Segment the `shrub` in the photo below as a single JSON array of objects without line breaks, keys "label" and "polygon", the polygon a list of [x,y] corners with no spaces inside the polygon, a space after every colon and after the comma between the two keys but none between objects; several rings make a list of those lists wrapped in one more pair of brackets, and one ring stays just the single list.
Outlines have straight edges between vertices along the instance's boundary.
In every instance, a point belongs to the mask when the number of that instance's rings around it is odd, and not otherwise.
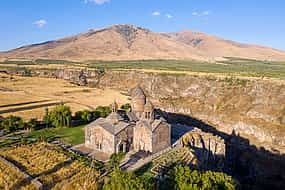
[{"label": "shrub", "polygon": [[97,119],[100,117],[107,117],[111,112],[111,108],[108,106],[99,106],[93,111],[85,110],[76,112],[74,118],[75,120],[85,122],[83,123],[88,123]]},{"label": "shrub", "polygon": [[202,172],[195,171],[190,170],[190,168],[186,166],[176,166],[172,172],[171,173],[171,178],[173,187],[170,189],[181,190],[197,189],[208,190],[208,189],[215,190],[233,190],[236,188],[236,184],[232,177],[220,172],[214,172],[210,171]]},{"label": "shrub", "polygon": [[11,115],[4,119],[1,123],[1,128],[7,131],[8,132],[13,132],[24,128],[24,123],[21,117],[13,116]]},{"label": "shrub", "polygon": [[[103,187],[103,190],[140,190],[155,189],[154,186],[154,185],[150,179],[149,181],[148,178],[143,178],[137,177],[132,173],[125,172],[117,168],[112,172],[110,177],[109,179],[105,181],[105,183]],[[148,180],[147,182],[144,180]]]},{"label": "shrub", "polygon": [[100,117],[107,117],[111,112],[111,108],[108,106],[98,106],[95,110],[95,111],[94,115],[97,116],[98,115]]},{"label": "shrub", "polygon": [[127,103],[123,105],[122,104],[121,109],[122,109],[126,111],[129,111],[131,107],[132,106],[128,103]]},{"label": "shrub", "polygon": [[49,111],[47,107],[45,110],[45,113],[43,117],[43,122],[45,123],[46,127],[49,127],[50,124]]},{"label": "shrub", "polygon": [[84,111],[79,111],[75,113],[75,115],[74,119],[80,121],[84,121],[82,122],[87,123],[93,120],[94,120],[94,116],[92,115],[95,115],[91,112],[87,110],[82,110]]},{"label": "shrub", "polygon": [[1,115],[0,118],[0,130],[2,130],[3,129],[2,122],[4,119]]},{"label": "shrub", "polygon": [[38,125],[38,123],[39,123],[37,119],[33,118],[31,119],[27,122],[25,124],[25,128],[32,131],[36,129]]},{"label": "shrub", "polygon": [[48,115],[48,119],[54,127],[69,127],[71,126],[72,114],[70,108],[70,107],[63,105],[57,105]]},{"label": "shrub", "polygon": [[120,163],[123,159],[125,155],[125,153],[123,152],[118,152],[120,153],[116,153],[112,154],[108,162],[108,168],[112,169],[117,168],[119,167]]}]

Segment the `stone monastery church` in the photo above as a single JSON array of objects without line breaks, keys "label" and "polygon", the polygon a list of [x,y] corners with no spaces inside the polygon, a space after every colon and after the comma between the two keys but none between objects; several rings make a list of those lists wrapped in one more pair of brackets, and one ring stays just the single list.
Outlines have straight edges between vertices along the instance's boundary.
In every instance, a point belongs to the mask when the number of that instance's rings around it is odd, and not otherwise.
[{"label": "stone monastery church", "polygon": [[131,109],[127,112],[118,111],[118,105],[115,101],[112,105],[112,113],[106,118],[99,118],[85,127],[85,146],[94,150],[109,154],[121,152],[135,151],[145,151],[151,153],[156,153],[170,146],[171,146],[171,127],[162,116],[156,113],[153,105],[140,87],[135,87],[131,93]]}]

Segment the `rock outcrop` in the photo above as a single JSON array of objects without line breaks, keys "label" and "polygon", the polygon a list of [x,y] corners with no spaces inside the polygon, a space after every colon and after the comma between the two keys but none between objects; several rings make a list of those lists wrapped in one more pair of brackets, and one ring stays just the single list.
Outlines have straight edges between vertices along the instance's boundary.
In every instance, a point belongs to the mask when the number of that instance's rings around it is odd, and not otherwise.
[{"label": "rock outcrop", "polygon": [[204,132],[199,129],[196,128],[191,131],[185,134],[181,137],[180,142],[183,147],[189,147],[192,151],[196,158],[200,163],[201,169],[213,169],[223,171],[225,165],[226,149],[226,145],[224,140],[220,137],[213,135],[214,134]]},{"label": "rock outcrop", "polygon": [[199,119],[214,126],[219,130],[230,134],[233,130],[245,137],[249,138],[254,142],[259,142],[263,146],[272,145],[285,146],[285,82],[278,80],[247,79],[231,78],[222,78],[210,76],[202,76],[175,74],[155,73],[147,73],[135,71],[116,71],[80,70],[70,69],[60,70],[34,69],[27,72],[20,69],[7,71],[10,73],[23,75],[27,73],[32,76],[61,78],[70,81],[79,85],[88,85],[101,88],[112,88],[126,91],[131,87],[139,84],[153,100],[154,103],[165,111],[170,112],[186,114]]},{"label": "rock outcrop", "polygon": [[100,80],[99,86],[104,87],[118,88],[126,90],[129,86],[140,84],[150,96],[154,98],[159,106],[168,112],[180,113],[189,115],[195,118],[198,118],[214,126],[219,130],[230,134],[233,130],[241,134],[263,143],[266,147],[266,143],[285,146],[285,141],[284,137],[285,131],[285,125],[284,121],[285,109],[285,82],[259,79],[250,80],[248,79],[228,78],[221,78],[202,76],[179,75],[130,72],[107,72]]}]

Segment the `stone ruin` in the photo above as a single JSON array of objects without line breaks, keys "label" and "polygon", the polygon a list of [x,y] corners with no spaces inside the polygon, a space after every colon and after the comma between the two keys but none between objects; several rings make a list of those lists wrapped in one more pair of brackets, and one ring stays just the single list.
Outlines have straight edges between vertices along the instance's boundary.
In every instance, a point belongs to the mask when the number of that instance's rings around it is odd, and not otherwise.
[{"label": "stone ruin", "polygon": [[194,129],[189,132],[188,132],[181,137],[179,141],[180,145],[184,147],[189,147],[199,162],[199,167],[202,169],[211,169],[222,170],[224,167],[226,152],[226,145],[223,139],[210,133],[208,133],[204,132],[197,128],[194,128]]}]

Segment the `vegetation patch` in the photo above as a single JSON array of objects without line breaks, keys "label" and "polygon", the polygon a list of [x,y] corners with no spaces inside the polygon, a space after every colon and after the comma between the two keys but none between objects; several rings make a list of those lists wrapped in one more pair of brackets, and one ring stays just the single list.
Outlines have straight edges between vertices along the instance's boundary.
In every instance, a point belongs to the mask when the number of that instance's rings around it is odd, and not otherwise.
[{"label": "vegetation patch", "polygon": [[188,71],[192,72],[213,73],[219,73],[230,74],[241,76],[260,77],[285,78],[285,62],[276,62],[262,61],[250,59],[235,58],[227,57],[225,61],[221,61],[217,63],[213,63],[182,60],[152,60],[130,61],[103,61],[99,62],[97,61],[93,62],[89,62],[89,67],[100,69],[144,69],[157,70],[178,71]]},{"label": "vegetation patch", "polygon": [[66,144],[75,145],[84,143],[84,125],[80,126],[67,128],[66,127],[62,128],[48,128],[35,131],[32,132],[27,134],[20,135],[16,135],[13,137],[16,137],[24,139],[31,139],[38,140],[43,139],[48,141],[57,140],[58,140],[65,143]]},{"label": "vegetation patch", "polygon": [[[21,170],[26,172],[34,178],[38,178],[43,184],[45,189],[53,189],[57,190],[64,189],[79,189],[83,190],[88,189],[98,189],[100,184],[99,184],[97,179],[100,174],[98,167],[91,167],[84,162],[84,158],[83,160],[65,151],[59,147],[48,143],[43,142],[29,145],[22,145],[17,147],[11,148],[7,148],[1,149],[1,155],[9,160],[19,167]],[[17,172],[11,171],[11,173],[4,172],[6,173],[1,172],[0,177],[0,181],[3,180],[8,179],[10,184],[0,183],[4,185],[4,189],[9,189],[8,187],[15,185],[17,181],[21,180],[21,176],[17,176]],[[8,168],[0,162],[0,169],[4,168]]]},{"label": "vegetation patch", "polygon": [[30,182],[26,181],[25,176],[21,173],[12,167],[0,160],[0,189],[13,189],[14,186],[15,188],[15,184],[17,184],[22,181],[23,182],[25,182],[25,184],[20,187],[20,190],[35,190],[35,188]]},{"label": "vegetation patch", "polygon": [[223,173],[217,172],[205,171],[207,172],[200,172],[196,170],[192,170],[188,167],[184,166],[176,166],[172,172],[171,175],[172,183],[172,187],[167,189],[181,190],[198,189],[205,190],[209,189],[214,190],[232,190],[236,189],[236,183],[233,178]]},{"label": "vegetation patch", "polygon": [[10,64],[23,65],[30,65],[47,64],[78,64],[78,62],[69,61],[63,60],[58,60],[42,59],[37,59],[33,60],[6,60],[0,63],[3,64],[8,64],[12,65]]}]

